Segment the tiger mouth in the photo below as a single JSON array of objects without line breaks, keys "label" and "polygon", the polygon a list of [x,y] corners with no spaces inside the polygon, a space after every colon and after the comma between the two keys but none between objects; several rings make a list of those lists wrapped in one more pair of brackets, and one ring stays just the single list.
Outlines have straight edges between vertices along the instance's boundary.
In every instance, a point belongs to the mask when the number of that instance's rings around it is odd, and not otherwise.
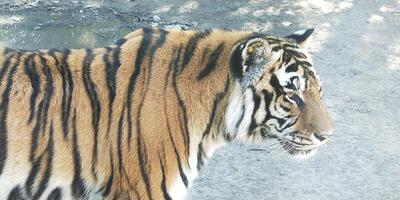
[{"label": "tiger mouth", "polygon": [[318,146],[317,145],[303,144],[295,143],[291,141],[287,140],[280,140],[280,142],[284,150],[285,149],[289,154],[293,155],[297,155],[304,156],[314,153],[318,148]]},{"label": "tiger mouth", "polygon": [[279,136],[268,131],[266,127],[262,127],[260,130],[263,137],[264,138],[272,139],[276,139],[281,145],[282,148],[287,151],[290,155],[299,156],[304,156],[311,155],[316,152],[317,148],[318,150],[318,145],[312,144],[301,143],[289,140],[289,139],[279,137]]}]

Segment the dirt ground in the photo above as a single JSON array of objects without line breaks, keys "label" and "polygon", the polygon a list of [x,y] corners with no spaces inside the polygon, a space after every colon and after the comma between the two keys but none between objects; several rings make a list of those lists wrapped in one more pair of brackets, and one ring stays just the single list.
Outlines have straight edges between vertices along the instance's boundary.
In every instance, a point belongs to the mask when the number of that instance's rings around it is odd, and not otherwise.
[{"label": "dirt ground", "polygon": [[270,152],[268,145],[248,146],[230,145],[216,152],[191,189],[189,200],[240,199],[330,200],[363,199],[400,199],[400,20],[400,0],[388,0],[284,0],[280,1],[262,0],[233,1],[229,0],[182,1],[174,0],[159,1],[155,0],[74,0],[70,1],[56,0],[0,0],[0,46],[32,49],[58,47],[76,48],[85,47],[98,47],[110,44],[127,33],[139,27],[169,27],[187,29],[228,28],[261,31],[283,36],[297,30],[312,27],[316,28],[313,43],[310,48],[314,55],[314,64],[323,80],[324,99],[335,122],[335,135],[317,155],[307,160],[302,161],[294,160],[287,156]]}]

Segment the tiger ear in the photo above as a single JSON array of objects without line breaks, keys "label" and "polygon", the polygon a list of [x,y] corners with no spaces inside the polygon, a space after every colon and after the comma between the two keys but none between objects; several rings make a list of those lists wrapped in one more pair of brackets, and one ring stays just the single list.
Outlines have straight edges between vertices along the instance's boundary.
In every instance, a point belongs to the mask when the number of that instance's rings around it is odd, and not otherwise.
[{"label": "tiger ear", "polygon": [[241,71],[240,72],[240,76],[242,77],[241,82],[244,87],[247,87],[253,84],[256,79],[265,71],[265,68],[271,57],[271,50],[267,40],[263,38],[255,38],[247,41],[239,46],[241,50],[240,61],[241,59],[240,67]]},{"label": "tiger ear", "polygon": [[314,28],[311,28],[309,29],[297,31],[294,33],[285,37],[292,40],[299,45],[299,46],[304,47],[308,44],[311,39],[311,37],[310,37],[314,31]]},{"label": "tiger ear", "polygon": [[267,40],[260,38],[256,38],[248,41],[245,45],[242,51],[242,55],[243,63],[242,73],[244,74],[252,70],[254,70],[254,68],[261,67],[261,65],[265,65],[269,56],[269,49]]},{"label": "tiger ear", "polygon": [[249,75],[261,70],[268,61],[271,53],[268,43],[268,41],[262,38],[254,38],[241,43],[237,45],[234,49],[232,53],[230,62],[231,62],[232,71],[236,77],[244,78]]},{"label": "tiger ear", "polygon": [[245,86],[249,86],[255,79],[257,77],[263,72],[265,67],[267,64],[271,54],[271,51],[269,47],[268,41],[263,38],[254,38],[240,44],[236,47],[232,55],[231,62],[231,66],[233,66],[233,70],[234,74],[241,78],[242,82]]}]

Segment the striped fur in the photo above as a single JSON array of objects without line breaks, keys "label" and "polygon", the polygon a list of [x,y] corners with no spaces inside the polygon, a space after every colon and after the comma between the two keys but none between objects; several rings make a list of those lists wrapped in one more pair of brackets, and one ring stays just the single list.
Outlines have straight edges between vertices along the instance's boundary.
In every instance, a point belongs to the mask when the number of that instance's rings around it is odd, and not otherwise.
[{"label": "striped fur", "polygon": [[[276,138],[289,153],[307,152],[301,144],[314,141],[316,131],[330,132],[331,125],[321,102],[319,80],[306,53],[301,50],[294,37],[280,38],[267,35],[226,30],[208,30],[203,32],[149,29],[140,29],[128,35],[109,47],[94,49],[75,49],[27,51],[8,49],[0,50],[0,199],[183,199],[188,189],[202,167],[218,147],[233,140],[253,142]],[[297,90],[289,91],[288,80]],[[297,98],[291,98],[296,92]]]}]

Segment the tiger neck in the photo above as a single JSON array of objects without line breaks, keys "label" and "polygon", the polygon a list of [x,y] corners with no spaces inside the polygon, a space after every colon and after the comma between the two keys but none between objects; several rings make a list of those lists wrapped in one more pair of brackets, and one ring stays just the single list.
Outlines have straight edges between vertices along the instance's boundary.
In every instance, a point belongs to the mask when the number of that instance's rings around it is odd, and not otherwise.
[{"label": "tiger neck", "polygon": [[184,187],[181,180],[181,176],[177,175],[175,183],[170,186],[169,194],[177,199],[183,199],[186,192],[196,178],[203,167],[217,149],[223,146],[231,140],[226,131],[225,124],[225,113],[233,87],[233,82],[229,79],[228,70],[216,67],[215,74],[210,75],[204,82],[203,87],[194,85],[197,83],[184,82],[188,79],[177,79],[177,88],[181,88],[186,87],[186,90],[179,90],[179,96],[183,99],[187,120],[186,125],[190,134],[189,149],[187,157],[187,164],[183,170],[187,179],[189,187]]},{"label": "tiger neck", "polygon": [[232,99],[232,97],[237,89],[237,85],[231,80],[227,80],[226,87],[214,97],[209,115],[207,119],[202,125],[202,129],[197,128],[194,126],[191,127],[191,131],[192,135],[190,144],[189,163],[192,170],[196,176],[212,156],[215,151],[235,139],[233,134],[231,134],[227,128],[227,119],[230,119],[227,117],[229,106],[228,108],[229,103]]}]

